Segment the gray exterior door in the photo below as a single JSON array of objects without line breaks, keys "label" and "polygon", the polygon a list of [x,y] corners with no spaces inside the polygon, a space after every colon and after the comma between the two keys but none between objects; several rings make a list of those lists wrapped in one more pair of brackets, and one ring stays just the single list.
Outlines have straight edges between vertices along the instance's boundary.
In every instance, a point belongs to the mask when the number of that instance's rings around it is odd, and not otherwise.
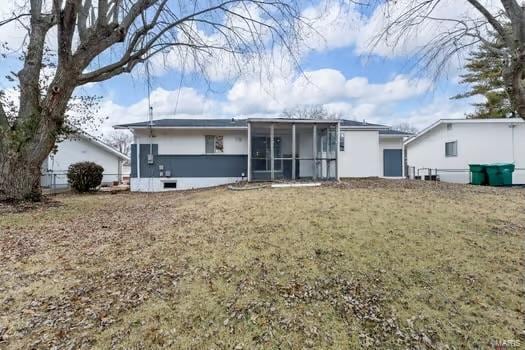
[{"label": "gray exterior door", "polygon": [[384,176],[389,177],[402,177],[402,149],[384,149],[383,152],[383,164]]}]

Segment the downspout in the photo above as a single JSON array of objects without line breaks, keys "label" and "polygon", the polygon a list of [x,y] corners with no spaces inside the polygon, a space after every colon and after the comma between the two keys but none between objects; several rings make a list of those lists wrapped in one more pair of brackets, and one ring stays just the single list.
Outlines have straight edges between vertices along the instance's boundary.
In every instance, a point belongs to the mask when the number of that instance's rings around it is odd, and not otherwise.
[{"label": "downspout", "polygon": [[340,121],[338,121],[337,124],[337,128],[336,141],[337,139],[336,146],[336,180],[339,181],[340,179],[339,165],[340,157],[340,144],[341,138]]},{"label": "downspout", "polygon": [[292,123],[292,180],[296,181],[296,127],[295,123]]},{"label": "downspout", "polygon": [[312,147],[313,157],[313,166],[312,164],[313,172],[313,180],[317,180],[317,146],[317,125],[314,123],[312,130],[312,139],[313,143]]},{"label": "downspout", "polygon": [[118,175],[117,176],[117,181],[119,185],[122,181],[122,165],[123,161],[119,158],[117,158],[117,171]]},{"label": "downspout", "polygon": [[407,164],[405,161],[405,154],[406,150],[405,139],[406,138],[402,137],[402,178],[406,178],[406,170]]},{"label": "downspout", "polygon": [[271,181],[274,181],[275,177],[274,171],[275,172],[274,153],[274,124],[272,123],[270,127],[270,154],[271,152],[270,158],[271,162],[270,166],[271,172]]},{"label": "downspout", "polygon": [[251,142],[251,123],[252,122],[248,121],[248,148],[247,167],[247,173],[248,171],[247,178],[247,179],[249,183],[252,179],[251,160],[252,147]]}]

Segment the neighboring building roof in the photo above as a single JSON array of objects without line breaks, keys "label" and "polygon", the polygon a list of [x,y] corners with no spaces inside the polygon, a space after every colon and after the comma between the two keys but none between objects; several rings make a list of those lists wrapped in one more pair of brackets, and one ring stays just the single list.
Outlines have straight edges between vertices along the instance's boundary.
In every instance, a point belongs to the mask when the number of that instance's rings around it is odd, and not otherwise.
[{"label": "neighboring building roof", "polygon": [[[114,126],[115,129],[147,128],[151,126],[156,128],[247,128],[247,121],[291,121],[295,119],[283,118],[268,118],[246,119],[237,119],[233,118],[229,119],[220,119],[217,118],[213,119],[165,119],[153,120],[151,125],[149,121],[117,125]],[[385,129],[391,129],[387,126],[383,125],[344,119],[340,119],[340,125],[344,128],[362,128]],[[316,121],[312,120],[311,122],[321,122],[325,120]],[[303,120],[301,121],[309,122],[308,120]]]},{"label": "neighboring building roof", "polygon": [[525,123],[524,119],[518,118],[494,118],[492,119],[441,119],[432,124],[415,135],[407,140],[404,145],[406,145],[425,135],[432,130],[442,124],[480,124],[501,123],[516,124],[521,123]]},{"label": "neighboring building roof", "polygon": [[365,121],[361,122],[353,120],[341,119],[341,126],[346,127],[375,127],[383,129],[389,129],[389,127],[384,125],[369,123]]},{"label": "neighboring building roof", "polygon": [[381,135],[400,136],[410,136],[414,135],[413,133],[392,129],[381,129],[383,130],[379,130],[379,134]]},{"label": "neighboring building roof", "polygon": [[79,137],[90,142],[91,142],[96,145],[119,158],[126,161],[130,161],[130,158],[126,155],[122,153],[106,143],[91,135],[83,131],[82,131],[70,136],[69,139],[74,139],[75,137]]}]

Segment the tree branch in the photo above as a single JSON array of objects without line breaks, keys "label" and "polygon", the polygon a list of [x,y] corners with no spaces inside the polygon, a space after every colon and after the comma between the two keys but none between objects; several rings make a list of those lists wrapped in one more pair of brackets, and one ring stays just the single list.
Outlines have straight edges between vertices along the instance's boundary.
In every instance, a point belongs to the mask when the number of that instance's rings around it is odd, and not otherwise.
[{"label": "tree branch", "polygon": [[[494,29],[504,40],[508,40],[508,35],[505,29],[501,23],[488,11],[486,7],[485,7],[477,0],[466,0],[474,7],[485,17],[488,22]],[[506,0],[502,0],[502,4],[504,1]]]},{"label": "tree branch", "polygon": [[84,5],[79,7],[80,8],[78,12],[77,27],[78,28],[79,38],[81,42],[85,42],[88,38],[89,33],[88,32],[87,26],[87,22],[92,4],[92,0],[85,0]]},{"label": "tree branch", "polygon": [[46,35],[55,22],[55,15],[42,15],[42,0],[31,0],[31,33],[25,56],[24,66],[18,74],[20,85],[20,101],[19,116],[22,118],[28,118],[33,117],[38,110],[40,99],[39,78],[41,69]]},{"label": "tree branch", "polygon": [[[165,8],[168,0],[161,0],[155,13],[151,21],[136,31],[132,36],[126,50],[118,61],[91,72],[79,75],[79,83],[83,84],[94,81],[101,81],[101,77],[111,77],[115,75],[110,72],[114,70],[120,73],[127,72],[138,63],[143,55],[147,54],[148,50],[160,40],[166,33],[185,22],[189,21],[198,16],[218,10],[226,11],[224,6],[234,3],[240,2],[243,0],[228,0],[218,4],[176,19],[169,22],[162,28],[138,48],[137,46],[146,35],[160,24],[159,19]],[[134,9],[132,8],[119,27],[121,31],[127,32],[129,28],[134,21],[145,9],[139,12],[140,6]],[[94,51],[97,55],[113,44],[108,40],[108,42],[98,42],[98,46]],[[184,45],[177,42],[172,43],[168,42],[163,45],[165,49],[170,47]],[[191,47],[196,47],[200,45],[185,45]],[[149,2],[143,0],[145,6]],[[136,3],[134,7],[141,3]]]},{"label": "tree branch", "polygon": [[58,22],[58,40],[59,56],[58,54],[59,62],[59,66],[64,66],[70,62],[72,55],[72,43],[75,30],[75,25],[77,21],[77,16],[78,12],[82,11],[80,0],[71,0],[66,2],[65,8],[62,11],[58,10],[60,14]]},{"label": "tree branch", "polygon": [[13,17],[8,18],[4,20],[0,21],[0,27],[5,25],[11,22],[20,20],[20,19],[24,17],[28,17],[32,14],[28,13],[24,13],[16,15],[13,12]]}]

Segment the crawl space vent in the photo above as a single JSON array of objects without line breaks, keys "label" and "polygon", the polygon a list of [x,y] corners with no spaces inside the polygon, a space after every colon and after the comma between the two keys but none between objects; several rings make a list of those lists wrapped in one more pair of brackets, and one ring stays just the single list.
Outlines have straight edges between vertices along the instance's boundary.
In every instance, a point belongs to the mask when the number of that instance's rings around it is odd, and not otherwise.
[{"label": "crawl space vent", "polygon": [[166,189],[170,189],[177,188],[177,182],[164,182],[163,185],[164,183],[164,188]]}]

